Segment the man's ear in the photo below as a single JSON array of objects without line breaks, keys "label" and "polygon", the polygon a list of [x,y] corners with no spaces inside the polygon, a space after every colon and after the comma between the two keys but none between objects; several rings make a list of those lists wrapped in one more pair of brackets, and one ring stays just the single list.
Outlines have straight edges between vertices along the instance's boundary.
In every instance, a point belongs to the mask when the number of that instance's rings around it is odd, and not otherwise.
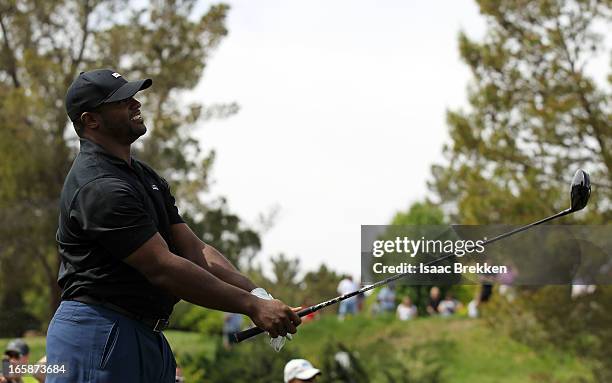
[{"label": "man's ear", "polygon": [[95,130],[99,128],[100,124],[100,117],[98,114],[90,112],[85,112],[81,114],[81,120],[83,128],[85,128]]}]

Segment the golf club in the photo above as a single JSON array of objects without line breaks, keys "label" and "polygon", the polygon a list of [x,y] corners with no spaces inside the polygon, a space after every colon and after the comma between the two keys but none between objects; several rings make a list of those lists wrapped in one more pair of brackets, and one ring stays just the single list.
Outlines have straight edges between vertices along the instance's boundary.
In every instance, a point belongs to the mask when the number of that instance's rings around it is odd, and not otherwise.
[{"label": "golf club", "polygon": [[[587,205],[591,191],[590,177],[586,171],[579,169],[575,174],[572,181],[570,191],[570,199],[571,203],[569,208],[551,216],[518,228],[509,232],[502,234],[482,242],[482,245],[489,244],[516,234],[525,230],[552,220],[581,210]],[[408,272],[395,275],[357,290],[320,303],[299,311],[297,315],[301,317],[317,311],[375,288],[389,283],[410,274]],[[233,334],[235,342],[241,342],[252,337],[264,332],[265,331],[257,327],[253,327],[243,331]],[[454,256],[454,254],[450,254],[423,264],[426,266],[439,262]]]}]

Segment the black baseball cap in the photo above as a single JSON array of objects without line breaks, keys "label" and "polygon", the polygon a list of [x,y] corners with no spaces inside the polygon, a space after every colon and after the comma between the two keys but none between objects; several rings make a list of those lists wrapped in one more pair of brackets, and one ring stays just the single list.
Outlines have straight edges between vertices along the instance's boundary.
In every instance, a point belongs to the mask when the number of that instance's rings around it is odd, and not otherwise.
[{"label": "black baseball cap", "polygon": [[29,353],[29,348],[27,344],[21,339],[12,339],[7,345],[5,350],[5,354],[9,354],[14,353],[19,355],[20,356],[28,355]]},{"label": "black baseball cap", "polygon": [[66,94],[65,102],[67,113],[72,122],[78,121],[82,113],[92,110],[102,104],[118,101],[129,98],[135,95],[138,91],[146,89],[152,85],[152,79],[147,79],[129,82],[117,72],[111,69],[98,69],[80,73],[70,86]]}]

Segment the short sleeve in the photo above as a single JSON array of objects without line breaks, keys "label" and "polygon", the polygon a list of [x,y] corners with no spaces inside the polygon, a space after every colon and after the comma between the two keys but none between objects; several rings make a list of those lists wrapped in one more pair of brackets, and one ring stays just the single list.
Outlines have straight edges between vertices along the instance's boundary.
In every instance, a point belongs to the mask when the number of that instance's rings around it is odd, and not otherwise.
[{"label": "short sleeve", "polygon": [[157,229],[150,215],[146,212],[142,198],[127,182],[114,178],[101,178],[93,181],[81,188],[73,201],[70,212],[70,217],[77,222],[84,235],[96,241],[100,246],[104,248],[115,258],[122,259],[133,253],[156,233]]},{"label": "short sleeve", "polygon": [[169,220],[170,225],[184,223],[184,221],[180,215],[176,203],[175,199],[171,192],[170,187],[166,180],[160,177],[162,181],[164,197],[164,201]]}]

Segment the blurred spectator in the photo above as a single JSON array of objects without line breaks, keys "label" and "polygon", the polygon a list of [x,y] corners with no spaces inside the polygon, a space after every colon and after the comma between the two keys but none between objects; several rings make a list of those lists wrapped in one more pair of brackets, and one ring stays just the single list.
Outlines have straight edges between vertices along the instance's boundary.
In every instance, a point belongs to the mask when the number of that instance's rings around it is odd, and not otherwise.
[{"label": "blurred spectator", "polygon": [[509,270],[505,273],[498,274],[496,280],[499,284],[498,293],[503,296],[510,302],[514,301],[516,294],[515,290],[513,285],[518,274],[517,270],[513,264],[509,262],[505,262],[508,269]]},{"label": "blurred spectator", "polygon": [[413,304],[411,299],[409,296],[405,296],[402,301],[397,307],[396,313],[399,320],[404,321],[409,320],[414,318],[418,315],[417,311],[417,307]]},{"label": "blurred spectator", "polygon": [[438,307],[441,301],[440,291],[438,287],[434,286],[430,289],[430,296],[429,296],[427,305],[426,309],[429,315],[434,315],[438,314]]},{"label": "blurred spectator", "polygon": [[[353,297],[340,302],[338,319],[343,320],[346,315],[352,315],[356,313],[357,307],[357,302],[356,297]],[[351,276],[348,276],[341,280],[337,288],[338,294],[342,295],[350,293],[359,289],[359,286],[355,283],[353,281]]]},{"label": "blurred spectator", "polygon": [[443,316],[449,316],[454,314],[462,308],[462,304],[458,300],[454,299],[452,293],[448,292],[445,297],[445,299],[440,302],[437,309],[439,313]]},{"label": "blurred spectator", "polygon": [[288,362],[285,366],[284,371],[284,383],[291,383],[312,382],[316,381],[317,376],[321,375],[321,370],[314,368],[312,364],[308,361],[304,359],[293,359]]},{"label": "blurred spectator", "polygon": [[572,298],[576,298],[582,296],[592,294],[596,291],[596,285],[576,284],[572,284],[571,292],[571,296]]},{"label": "blurred spectator", "polygon": [[[25,341],[21,339],[13,339],[8,343],[4,354],[12,365],[24,365],[29,364],[29,354],[30,350],[29,347]],[[22,374],[16,374],[9,378],[0,378],[0,383],[8,382],[9,383],[28,383],[45,382],[45,375],[39,374],[32,376],[22,376]],[[47,361],[44,357],[36,364],[43,364]]]},{"label": "blurred spectator", "polygon": [[390,284],[392,285],[382,287],[377,296],[377,300],[379,307],[380,312],[384,313],[385,312],[390,312],[394,311],[396,307],[395,300],[396,294],[395,296],[394,285]]},{"label": "blurred spectator", "polygon": [[489,283],[483,283],[479,291],[476,291],[475,296],[473,300],[469,302],[467,308],[469,318],[477,318],[479,315],[479,309],[480,305],[487,302],[490,298],[492,294],[493,285]]},{"label": "blurred spectator", "polygon": [[223,336],[223,343],[225,348],[228,349],[236,342],[233,337],[233,334],[240,331],[241,329],[243,318],[242,314],[232,313],[224,313]]},{"label": "blurred spectator", "polygon": [[357,311],[360,312],[363,310],[365,299],[366,297],[364,293],[361,293],[356,296],[357,302]]},{"label": "blurred spectator", "polygon": [[481,285],[480,300],[479,298],[480,303],[483,303],[488,301],[492,295],[493,291],[493,285],[490,283],[484,283]]},{"label": "blurred spectator", "polygon": [[472,318],[476,318],[479,316],[479,312],[478,308],[480,301],[480,295],[481,295],[479,291],[477,291],[475,295],[473,300],[468,303],[467,309],[468,313],[468,317]]},{"label": "blurred spectator", "polygon": [[176,368],[175,377],[175,383],[184,383],[185,381],[184,376],[183,378],[183,373],[181,368],[177,366]]},{"label": "blurred spectator", "polygon": [[350,370],[351,368],[351,358],[350,354],[346,351],[339,351],[335,353],[334,358],[336,362],[342,369],[346,370]]}]

